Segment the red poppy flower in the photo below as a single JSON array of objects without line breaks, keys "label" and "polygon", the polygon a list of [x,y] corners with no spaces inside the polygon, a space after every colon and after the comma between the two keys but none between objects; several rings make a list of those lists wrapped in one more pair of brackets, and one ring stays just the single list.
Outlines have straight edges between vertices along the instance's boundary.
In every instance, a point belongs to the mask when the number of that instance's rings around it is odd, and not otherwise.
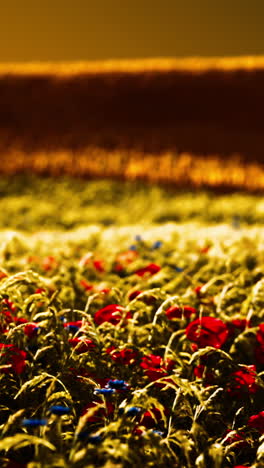
[{"label": "red poppy flower", "polygon": [[0,333],[4,333],[8,331],[8,325],[14,321],[14,317],[12,316],[10,311],[2,311],[0,314]]},{"label": "red poppy flower", "polygon": [[135,274],[141,277],[145,276],[146,274],[153,275],[157,273],[161,270],[161,267],[153,263],[151,263],[145,267],[137,270],[136,272],[135,270]]},{"label": "red poppy flower", "polygon": [[103,260],[102,260],[96,259],[98,260],[94,260],[93,263],[94,268],[100,273],[104,273],[105,271],[104,263]]},{"label": "red poppy flower", "polygon": [[25,324],[23,323],[28,323],[28,320],[22,317],[14,317],[13,319],[16,325]]},{"label": "red poppy flower", "polygon": [[246,319],[233,319],[232,321],[227,323],[228,328],[229,332],[229,336],[232,337],[237,333],[237,329],[239,331],[242,331],[246,329],[246,327],[250,327],[250,321],[249,321]]},{"label": "red poppy flower", "polygon": [[228,329],[226,325],[222,320],[208,316],[204,316],[206,317],[199,318],[195,320],[188,325],[186,329],[186,335],[189,340],[194,342],[200,347],[213,346],[211,347],[219,348],[226,342],[228,335]]},{"label": "red poppy flower", "polygon": [[31,339],[32,338],[37,335],[38,329],[39,328],[37,323],[31,322],[32,323],[27,323],[24,328],[24,332],[27,337]]},{"label": "red poppy flower", "polygon": [[[143,357],[140,365],[144,370],[149,379],[153,382],[161,378],[169,375],[168,372],[171,372],[175,365],[175,361],[167,358],[165,362],[159,355],[151,355],[153,354]],[[167,384],[165,383],[157,383],[158,386],[163,387]]]},{"label": "red poppy flower", "polygon": [[250,467],[243,465],[236,465],[232,468],[250,468]]},{"label": "red poppy flower", "polygon": [[48,256],[44,258],[43,261],[42,265],[44,270],[47,271],[54,270],[56,267],[57,269],[58,263],[54,256]]},{"label": "red poppy flower", "polygon": [[95,285],[94,289],[96,293],[97,292],[104,294],[109,294],[107,293],[111,292],[112,288],[107,287],[106,283],[98,283],[100,284]]},{"label": "red poppy flower", "polygon": [[63,323],[64,328],[68,328],[73,330],[74,332],[74,328],[79,329],[81,328],[83,324],[82,320],[76,320],[78,321],[68,322]]},{"label": "red poppy flower", "polygon": [[210,251],[211,245],[206,245],[200,249],[200,252],[205,254],[208,253],[209,249]]},{"label": "red poppy flower", "polygon": [[208,386],[213,384],[215,377],[214,373],[209,370],[204,364],[200,364],[194,368],[193,372],[195,376],[196,377],[204,380],[205,386]]},{"label": "red poppy flower", "polygon": [[139,290],[135,290],[133,291],[130,293],[129,293],[128,297],[129,301],[131,301],[135,299],[136,297],[142,293],[143,292]]},{"label": "red poppy flower", "polygon": [[203,293],[202,292],[202,287],[205,285],[200,285],[196,287],[195,287],[194,291],[196,294],[199,299],[201,297]]},{"label": "red poppy flower", "polygon": [[35,290],[35,294],[39,294],[44,293],[46,292],[44,288],[38,288]]},{"label": "red poppy flower", "polygon": [[[156,303],[157,299],[152,295],[144,295],[140,300],[147,305],[152,305]],[[135,290],[133,291],[131,291],[128,296],[129,301],[130,301],[134,299],[140,295],[140,294],[144,292],[145,291]]]},{"label": "red poppy flower", "polygon": [[150,354],[150,355],[143,357],[140,366],[141,367],[144,369],[155,368],[160,368],[163,362],[163,360],[161,356],[157,355]]},{"label": "red poppy flower", "polygon": [[21,374],[24,370],[26,365],[25,361],[26,357],[26,352],[19,349],[15,346],[11,344],[6,344],[0,343],[0,355],[7,359],[5,359],[5,364],[7,364],[6,368],[2,367],[0,372],[7,373],[9,373],[10,369],[10,365],[12,366],[11,367],[17,374]]},{"label": "red poppy flower", "polygon": [[0,272],[0,281],[8,276],[5,272],[1,271]]},{"label": "red poppy flower", "polygon": [[84,338],[74,338],[67,340],[74,349],[77,354],[81,354],[88,351],[93,350],[91,349],[95,348],[95,345],[92,340]]},{"label": "red poppy flower", "polygon": [[239,450],[243,448],[249,447],[247,442],[242,435],[244,435],[243,433],[241,434],[236,433],[226,438],[227,434],[233,432],[232,430],[227,430],[224,436],[225,439],[226,437],[224,444],[226,445],[230,445],[236,442],[240,442],[238,443],[237,443],[235,448]]},{"label": "red poppy flower", "polygon": [[118,255],[116,259],[118,263],[124,264],[128,264],[133,262],[138,256],[138,252],[135,250],[128,250],[124,252],[119,254]]},{"label": "red poppy flower", "polygon": [[138,252],[134,250],[128,250],[117,255],[116,259],[116,263],[115,268],[114,266],[115,271],[122,271],[126,266],[134,261],[138,256]]},{"label": "red poppy flower", "polygon": [[90,403],[89,403],[84,407],[82,411],[81,416],[85,415],[89,410],[89,409],[98,407],[95,413],[87,419],[87,422],[93,423],[95,422],[99,422],[103,421],[104,418],[111,416],[114,412],[114,406],[112,402],[106,400],[105,407],[99,406],[103,403],[100,401],[95,402],[95,401]]},{"label": "red poppy flower", "polygon": [[264,323],[263,323],[259,325],[259,327],[256,337],[257,341],[260,345],[264,347]]},{"label": "red poppy flower", "polygon": [[[157,408],[152,406],[151,410],[145,412],[137,417],[140,426],[144,426],[145,428],[150,429],[154,427],[159,423],[162,421],[162,416],[161,411]],[[164,410],[165,415],[169,416],[169,411],[166,407]]]},{"label": "red poppy flower", "polygon": [[93,289],[93,285],[92,285],[85,280],[86,279],[81,279],[80,281],[80,285],[87,291],[89,291]]},{"label": "red poppy flower", "polygon": [[[99,325],[105,322],[108,322],[114,325],[118,324],[122,318],[123,313],[125,310],[125,308],[116,304],[111,304],[97,311],[94,316],[94,320],[97,325]],[[132,315],[130,311],[126,313],[126,319],[132,318]]]},{"label": "red poppy flower", "polygon": [[124,270],[124,266],[118,263],[114,265],[114,271],[116,272],[120,272]]},{"label": "red poppy flower", "polygon": [[243,369],[237,371],[232,373],[230,377],[231,377],[231,381],[227,389],[228,393],[232,396],[240,397],[244,393],[242,392],[247,392],[253,394],[257,392],[259,388],[256,382],[256,368],[253,364],[249,366],[244,366]]},{"label": "red poppy flower", "polygon": [[15,312],[16,311],[16,307],[14,303],[10,300],[6,298],[2,300],[2,304],[8,308],[11,312]]},{"label": "red poppy flower", "polygon": [[190,306],[180,306],[182,307],[176,306],[170,306],[165,312],[166,315],[169,320],[173,320],[175,318],[187,318],[187,319],[191,317],[191,315],[197,315],[197,309],[194,308]]},{"label": "red poppy flower", "polygon": [[106,349],[107,354],[110,354],[111,359],[119,364],[126,365],[134,364],[137,358],[138,354],[137,352],[131,349],[127,348],[125,348],[119,351],[117,350],[112,346]]},{"label": "red poppy flower", "polygon": [[264,411],[261,411],[261,412],[257,414],[250,417],[248,421],[248,426],[256,429],[262,434],[264,434]]}]

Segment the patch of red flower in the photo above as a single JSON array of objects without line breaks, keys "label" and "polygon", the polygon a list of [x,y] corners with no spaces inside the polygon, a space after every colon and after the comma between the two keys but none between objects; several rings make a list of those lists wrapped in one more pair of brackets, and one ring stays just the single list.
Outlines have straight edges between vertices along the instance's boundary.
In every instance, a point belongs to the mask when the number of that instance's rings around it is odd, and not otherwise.
[{"label": "patch of red flower", "polygon": [[214,373],[207,368],[206,367],[204,364],[199,364],[194,368],[193,372],[195,376],[196,377],[204,380],[205,384],[205,386],[213,385],[213,384],[215,377]]},{"label": "patch of red flower", "polygon": [[232,468],[251,468],[249,466],[241,465],[236,465]]},{"label": "patch of red flower", "polygon": [[76,320],[78,321],[67,322],[63,323],[63,327],[66,328],[74,327],[79,329],[81,328],[83,324],[82,320]]},{"label": "patch of red flower", "polygon": [[45,271],[49,271],[53,270],[58,267],[58,263],[54,256],[48,256],[43,259],[42,266]]},{"label": "patch of red flower", "polygon": [[237,318],[239,319],[234,319],[231,321],[227,323],[228,328],[230,337],[233,337],[237,331],[244,331],[246,328],[251,326],[250,321],[249,321],[246,319],[241,319]]},{"label": "patch of red flower", "polygon": [[228,337],[228,329],[226,325],[222,320],[212,317],[208,316],[204,316],[193,321],[186,327],[186,335],[189,340],[197,344],[200,348],[208,346],[219,348],[225,343]]},{"label": "patch of red flower", "polygon": [[2,304],[8,308],[8,310],[9,310],[14,313],[16,311],[16,307],[13,302],[6,298],[2,300]]},{"label": "patch of red flower", "polygon": [[[240,449],[248,447],[248,443],[247,442],[242,435],[243,434],[234,433],[236,434],[232,434],[226,438],[224,444],[226,445],[230,445],[236,442],[237,442],[236,447],[236,448],[240,450]],[[225,435],[225,437],[230,433],[234,432],[232,430],[228,430]]]},{"label": "patch of red flower", "polygon": [[123,365],[129,365],[134,364],[137,359],[138,355],[138,353],[132,349],[128,348],[125,348],[119,351],[113,346],[110,347],[106,349],[106,353],[110,355],[111,359],[117,363]]},{"label": "patch of red flower", "polygon": [[25,324],[23,323],[28,323],[28,320],[23,317],[13,317],[13,319],[16,325]]},{"label": "patch of red flower", "polygon": [[138,256],[138,252],[134,250],[129,250],[119,254],[116,258],[116,262],[115,267],[114,266],[115,271],[122,271],[127,265],[132,263]]},{"label": "patch of red flower", "polygon": [[[150,429],[154,427],[159,423],[162,421],[162,415],[161,411],[157,408],[153,406],[151,409],[138,416],[137,419],[139,423],[139,426],[143,426],[148,429]],[[169,410],[166,408],[164,408],[164,413],[167,417],[169,414]]]},{"label": "patch of red flower", "polygon": [[0,325],[0,333],[6,333],[8,330],[8,325],[14,321],[14,320],[13,316],[12,316],[10,311],[2,311],[0,317],[1,322]]},{"label": "patch of red flower", "polygon": [[153,263],[151,263],[145,267],[137,270],[136,272],[135,270],[135,274],[141,277],[142,277],[146,275],[153,275],[157,273],[161,270],[161,267]]},{"label": "patch of red flower", "polygon": [[26,352],[22,350],[21,350],[12,344],[8,344],[0,343],[0,356],[6,358],[5,361],[6,367],[2,367],[0,371],[0,372],[5,373],[9,373],[11,368],[14,372],[20,375],[24,370],[26,365],[25,361],[26,357]]},{"label": "patch of red flower", "polygon": [[92,340],[84,338],[76,338],[78,337],[67,340],[69,343],[74,349],[77,354],[81,354],[91,350],[96,347]]},{"label": "patch of red flower", "polygon": [[135,290],[131,292],[130,292],[128,296],[129,301],[132,301],[133,300],[143,292],[139,290]]},{"label": "patch of red flower", "polygon": [[13,316],[9,310],[4,310],[0,312],[0,333],[4,333],[8,332],[10,323],[15,323],[13,324],[19,325],[23,323],[27,323],[28,322],[25,318]]},{"label": "patch of red flower", "polygon": [[[105,308],[100,309],[96,312],[94,316],[94,320],[97,325],[99,325],[105,322],[108,322],[114,325],[116,325],[121,321],[123,313],[125,310],[125,308],[116,304],[110,304],[110,305],[103,307]],[[125,317],[125,320],[132,318],[132,315],[130,311],[128,311]]]},{"label": "patch of red flower", "polygon": [[[157,355],[150,354],[150,355],[143,357],[141,361],[140,367],[144,369],[144,372],[152,382],[153,382],[161,378],[169,375],[169,372],[171,372],[175,365],[175,361],[168,359],[164,360],[161,356]],[[156,384],[162,387],[166,385],[162,382]]]},{"label": "patch of red flower", "polygon": [[264,411],[261,411],[261,412],[257,414],[250,417],[248,421],[248,425],[249,427],[257,429],[261,434],[264,434]]},{"label": "patch of red flower", "polygon": [[80,280],[80,284],[86,291],[90,291],[95,287],[89,283],[84,279],[82,279]]},{"label": "patch of red flower", "polygon": [[202,295],[203,294],[201,290],[203,289],[201,288],[205,285],[200,285],[194,288],[194,292],[195,292],[198,298],[200,298]]},{"label": "patch of red flower", "polygon": [[0,272],[0,281],[8,276],[5,272],[1,271]]},{"label": "patch of red flower", "polygon": [[210,251],[211,245],[206,245],[200,249],[200,252],[205,254],[208,253],[209,249]]},{"label": "patch of red flower", "polygon": [[173,320],[175,318],[185,318],[189,319],[191,316],[192,315],[197,315],[197,309],[193,307],[189,306],[170,306],[165,312],[166,315],[169,320]]},{"label": "patch of red flower", "polygon": [[38,329],[38,323],[30,322],[28,324],[27,322],[24,328],[24,334],[30,339],[31,339],[37,335]]},{"label": "patch of red flower", "polygon": [[261,323],[259,326],[258,332],[257,333],[256,338],[259,344],[264,347],[264,323]]},{"label": "patch of red flower", "polygon": [[46,292],[44,288],[38,288],[35,290],[35,294],[39,294],[44,293]]},{"label": "patch of red flower", "polygon": [[249,366],[243,366],[243,369],[237,371],[232,373],[230,382],[227,389],[228,393],[232,396],[239,397],[243,395],[243,393],[247,392],[253,394],[258,391],[259,387],[256,383],[256,368],[253,364]]},{"label": "patch of red flower", "polygon": [[105,269],[103,260],[94,260],[93,263],[94,268],[100,273],[104,273],[105,271]]},{"label": "patch of red flower", "polygon": [[85,415],[91,408],[95,408],[97,407],[96,411],[89,418],[88,416],[87,422],[92,423],[101,422],[106,418],[111,416],[114,412],[114,406],[112,402],[108,401],[105,402],[105,407],[101,406],[102,405],[102,401],[97,400],[99,401],[94,401],[90,403],[89,403],[84,407],[82,411],[81,416]]}]

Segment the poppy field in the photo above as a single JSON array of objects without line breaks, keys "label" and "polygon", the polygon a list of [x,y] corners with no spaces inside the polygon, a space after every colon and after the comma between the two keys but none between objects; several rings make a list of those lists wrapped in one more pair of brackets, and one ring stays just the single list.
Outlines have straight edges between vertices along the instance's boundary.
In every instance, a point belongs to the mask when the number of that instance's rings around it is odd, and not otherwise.
[{"label": "poppy field", "polygon": [[203,468],[262,468],[264,463],[264,253],[262,199],[256,195],[239,194],[215,196],[209,193],[171,193],[157,187],[142,189],[116,182],[58,181],[54,184],[52,197],[48,190],[50,179],[33,179],[28,184],[19,179],[0,181],[2,197],[0,244],[0,381],[0,466],[11,468],[71,467],[76,468],[148,467]]}]

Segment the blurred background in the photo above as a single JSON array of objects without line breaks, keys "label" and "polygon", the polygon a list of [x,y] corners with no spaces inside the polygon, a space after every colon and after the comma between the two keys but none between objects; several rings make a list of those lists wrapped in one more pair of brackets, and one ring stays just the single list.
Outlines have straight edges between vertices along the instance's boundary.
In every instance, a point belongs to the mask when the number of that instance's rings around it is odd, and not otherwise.
[{"label": "blurred background", "polygon": [[136,179],[169,184],[176,187],[208,187],[223,190],[233,189],[262,190],[264,183],[263,156],[264,60],[263,1],[223,1],[217,5],[207,1],[172,1],[130,1],[108,0],[93,2],[81,0],[73,1],[46,1],[40,5],[30,0],[23,2],[12,0],[0,6],[0,141],[1,173],[8,175],[27,171],[45,175],[69,175],[101,178]]}]

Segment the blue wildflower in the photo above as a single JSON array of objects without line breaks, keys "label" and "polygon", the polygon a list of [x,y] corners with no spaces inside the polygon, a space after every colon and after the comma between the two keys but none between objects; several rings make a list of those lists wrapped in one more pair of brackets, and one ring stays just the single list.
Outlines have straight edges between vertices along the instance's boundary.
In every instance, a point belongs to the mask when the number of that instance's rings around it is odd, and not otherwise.
[{"label": "blue wildflower", "polygon": [[68,322],[67,321],[67,319],[63,316],[62,315],[59,319],[64,323]]},{"label": "blue wildflower", "polygon": [[28,419],[23,419],[22,421],[22,425],[26,427],[36,427],[43,426],[47,424],[47,419],[30,418]]},{"label": "blue wildflower", "polygon": [[53,414],[58,415],[62,415],[69,414],[71,410],[70,408],[65,406],[59,405],[54,405],[49,408],[49,411]]},{"label": "blue wildflower", "polygon": [[159,241],[154,242],[151,248],[152,250],[156,250],[160,248],[163,244],[163,242],[158,240]]},{"label": "blue wildflower", "polygon": [[129,250],[136,251],[137,250],[137,246],[133,244],[133,246],[132,244],[129,248]]},{"label": "blue wildflower", "polygon": [[124,380],[120,380],[114,379],[116,380],[109,380],[109,382],[107,384],[106,388],[109,388],[119,390],[126,390],[128,389],[128,385]]},{"label": "blue wildflower", "polygon": [[178,272],[183,272],[184,270],[185,269],[177,266],[175,266],[175,270]]},{"label": "blue wildflower", "polygon": [[141,408],[137,407],[131,407],[127,409],[126,414],[129,416],[133,417],[137,415],[142,411]]},{"label": "blue wildflower", "polygon": [[94,391],[94,394],[98,395],[99,394],[106,395],[110,395],[115,392],[115,389],[111,388],[106,388],[100,389],[96,388]]},{"label": "blue wildflower", "polygon": [[164,435],[164,432],[157,430],[152,430],[152,433],[161,437]]}]

